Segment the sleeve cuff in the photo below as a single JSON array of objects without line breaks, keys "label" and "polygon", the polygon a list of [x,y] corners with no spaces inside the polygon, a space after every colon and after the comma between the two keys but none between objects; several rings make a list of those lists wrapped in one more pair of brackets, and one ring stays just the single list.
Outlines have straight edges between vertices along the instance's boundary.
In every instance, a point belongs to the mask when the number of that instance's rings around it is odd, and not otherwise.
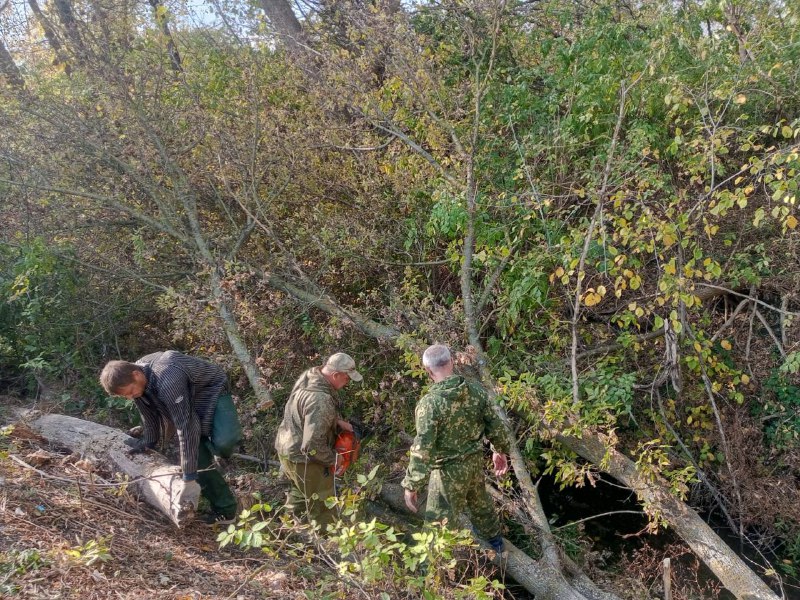
[{"label": "sleeve cuff", "polygon": [[184,473],[182,477],[183,481],[197,481],[198,479],[198,475],[195,471],[194,473]]}]

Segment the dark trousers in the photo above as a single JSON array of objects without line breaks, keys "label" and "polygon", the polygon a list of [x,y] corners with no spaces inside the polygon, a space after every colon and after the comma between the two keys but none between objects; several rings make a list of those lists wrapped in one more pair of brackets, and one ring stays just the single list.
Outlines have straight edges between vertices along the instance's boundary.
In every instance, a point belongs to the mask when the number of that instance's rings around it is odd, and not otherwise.
[{"label": "dark trousers", "polygon": [[216,468],[207,469],[213,465],[215,455],[225,458],[230,457],[241,439],[241,428],[232,398],[229,394],[219,397],[213,420],[211,437],[201,437],[198,458],[198,482],[201,487],[202,494],[208,501],[214,511],[229,518],[234,517],[237,511],[237,503],[236,498],[220,472]]}]

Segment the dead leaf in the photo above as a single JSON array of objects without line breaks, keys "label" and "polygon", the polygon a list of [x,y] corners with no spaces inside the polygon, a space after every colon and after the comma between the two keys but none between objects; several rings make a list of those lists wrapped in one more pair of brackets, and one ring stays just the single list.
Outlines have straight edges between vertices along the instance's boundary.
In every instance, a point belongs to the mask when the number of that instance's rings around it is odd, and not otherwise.
[{"label": "dead leaf", "polygon": [[27,462],[31,464],[36,466],[40,466],[48,463],[52,461],[56,456],[42,449],[40,449],[35,452],[29,454],[25,456]]},{"label": "dead leaf", "polygon": [[93,462],[87,459],[81,459],[74,464],[74,466],[86,472],[94,472],[96,468]]}]

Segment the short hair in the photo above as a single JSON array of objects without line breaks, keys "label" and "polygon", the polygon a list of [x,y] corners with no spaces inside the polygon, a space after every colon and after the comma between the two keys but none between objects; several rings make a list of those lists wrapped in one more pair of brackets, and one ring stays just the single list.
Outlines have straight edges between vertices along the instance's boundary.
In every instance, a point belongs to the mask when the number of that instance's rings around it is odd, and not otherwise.
[{"label": "short hair", "polygon": [[143,372],[141,366],[130,362],[118,360],[114,360],[107,363],[100,374],[100,383],[107,393],[112,394],[133,382],[133,373],[137,371]]},{"label": "short hair", "polygon": [[448,346],[437,344],[427,348],[423,354],[422,361],[424,366],[433,370],[440,369],[448,364],[451,360],[451,354]]}]

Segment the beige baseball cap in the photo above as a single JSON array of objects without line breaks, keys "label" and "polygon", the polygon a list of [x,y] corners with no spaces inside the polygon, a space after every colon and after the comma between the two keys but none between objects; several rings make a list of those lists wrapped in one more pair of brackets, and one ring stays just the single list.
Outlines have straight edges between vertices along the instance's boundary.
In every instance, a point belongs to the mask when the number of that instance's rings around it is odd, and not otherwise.
[{"label": "beige baseball cap", "polygon": [[356,369],[356,365],[354,359],[346,353],[339,352],[329,357],[325,365],[331,371],[346,373],[352,381],[359,382],[363,380],[362,376]]}]

